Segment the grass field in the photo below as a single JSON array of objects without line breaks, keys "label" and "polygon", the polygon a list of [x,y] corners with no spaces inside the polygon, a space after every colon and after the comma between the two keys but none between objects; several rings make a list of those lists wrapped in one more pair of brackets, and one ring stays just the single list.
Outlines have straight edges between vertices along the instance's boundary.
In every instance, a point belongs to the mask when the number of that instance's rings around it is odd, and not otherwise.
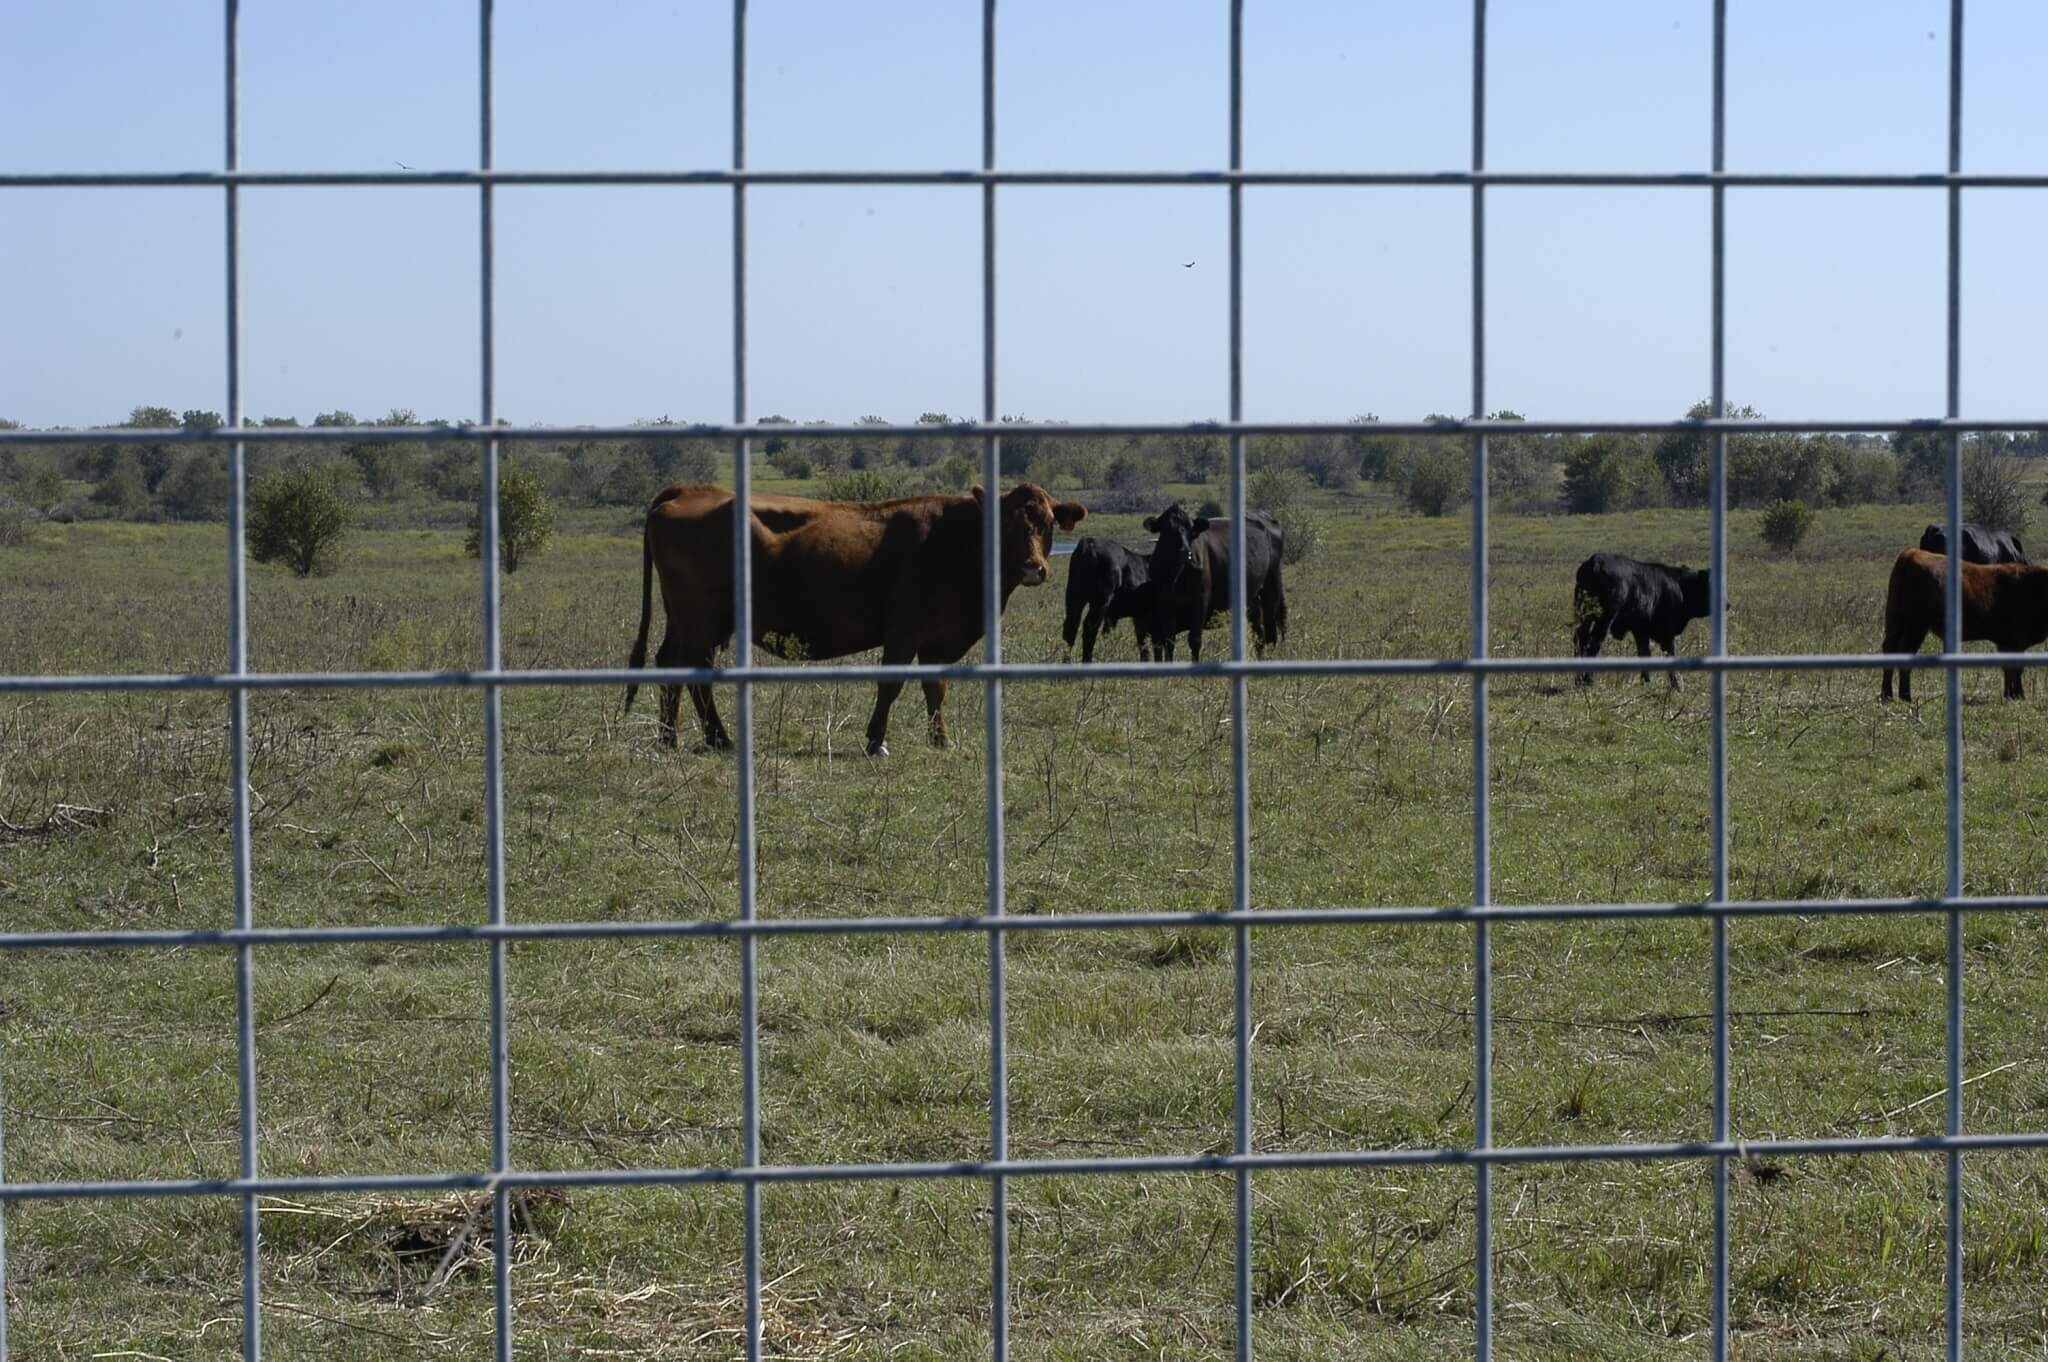
[{"label": "grass field", "polygon": [[[251,697],[255,904],[259,924],[474,922],[484,918],[481,698],[468,692],[303,690]],[[0,717],[0,915],[18,929],[223,926],[232,922],[225,699],[201,694],[10,698]],[[7,1174],[11,1179],[230,1176],[238,1158],[231,952],[18,953],[0,961]],[[481,1169],[489,1163],[485,950],[472,946],[265,947],[256,962],[262,1168],[272,1174]],[[1009,903],[1016,912],[1227,908],[1232,864],[1228,685],[1210,679],[1012,684],[1005,697]],[[737,950],[729,943],[572,942],[511,950],[512,1160],[529,1169],[725,1165],[739,1156]],[[987,1153],[986,940],[930,936],[769,939],[760,948],[764,1157],[775,1163],[970,1158]],[[1472,892],[1470,682],[1280,678],[1250,686],[1255,906],[1459,904]],[[1009,944],[1012,1151],[1020,1157],[1227,1150],[1232,1128],[1231,960],[1226,932],[1020,932]],[[1472,1139],[1471,929],[1425,925],[1255,931],[1254,1138],[1261,1149],[1459,1145]],[[1707,684],[1507,677],[1492,685],[1493,879],[1500,902],[1700,899],[1709,879]],[[509,911],[516,921],[720,918],[736,911],[733,761],[655,745],[651,696],[622,719],[617,691],[561,686],[505,695]],[[1614,921],[1495,928],[1496,1139],[1553,1144],[1704,1138],[1710,1126],[1708,926]],[[758,697],[760,908],[768,916],[975,913],[983,904],[981,693],[954,688],[955,751],[927,749],[915,692],[898,703],[890,761],[860,756],[870,687],[766,687]],[[1943,686],[1927,673],[1919,706],[1878,706],[1876,673],[1734,675],[1728,684],[1732,880],[1737,898],[1935,894],[1944,884]],[[1732,923],[1733,1127],[1744,1139],[1940,1131],[1946,959],[1941,918],[1808,916]],[[1920,1155],[1741,1164],[1733,1190],[1735,1355],[1866,1362],[1940,1355],[1944,1165]],[[1495,1179],[1499,1355],[1515,1359],[1659,1358],[1704,1352],[1711,1239],[1710,1167],[1700,1162],[1509,1167]],[[1260,1174],[1253,1183],[1257,1347],[1262,1358],[1440,1359],[1471,1346],[1473,1182],[1469,1169]],[[1014,1353],[1036,1359],[1221,1357],[1231,1343],[1231,1183],[1213,1176],[1013,1180]],[[769,1350],[786,1358],[957,1358],[986,1350],[989,1223],[985,1184],[917,1181],[765,1191]],[[521,1357],[731,1357],[742,1317],[736,1189],[550,1193],[527,1204],[513,1250]],[[238,1340],[238,1204],[212,1200],[22,1203],[7,1214],[10,1338],[22,1358],[224,1357]],[[345,1196],[264,1202],[267,1357],[483,1357],[491,1329],[489,1246],[444,1252],[473,1206],[453,1197]],[[221,529],[98,523],[39,527],[30,546],[0,552],[0,673],[213,670],[226,659]],[[477,573],[454,529],[364,531],[336,577],[251,570],[252,665],[290,670],[471,666],[479,648]],[[1460,656],[1468,650],[1468,520],[1416,520],[1366,497],[1326,503],[1330,541],[1290,575],[1292,657]],[[1827,512],[1796,557],[1764,554],[1750,513],[1731,515],[1730,640],[1736,651],[1874,651],[1887,564],[1933,512],[1902,505]],[[2048,935],[2037,913],[1968,919],[1968,1127],[2048,1129]],[[505,661],[518,668],[622,664],[637,616],[638,528],[591,515],[505,583]],[[1966,674],[1966,870],[1970,893],[2039,892],[2048,878],[2045,700],[2001,703],[1995,672]],[[1970,1356],[2048,1358],[2048,1160],[2004,1154],[1966,1160]],[[1496,517],[1492,566],[1495,651],[1553,655],[1569,647],[1571,568],[1593,548],[1703,563],[1705,515],[1665,510],[1595,518]],[[1012,601],[1006,655],[1055,659],[1063,580]],[[1083,530],[1139,539],[1135,517],[1094,517]]]}]

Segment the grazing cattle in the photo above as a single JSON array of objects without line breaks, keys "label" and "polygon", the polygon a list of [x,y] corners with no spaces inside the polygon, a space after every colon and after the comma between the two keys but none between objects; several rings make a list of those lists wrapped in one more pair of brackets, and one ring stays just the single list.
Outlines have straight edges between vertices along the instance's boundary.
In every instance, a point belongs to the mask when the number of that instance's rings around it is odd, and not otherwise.
[{"label": "grazing cattle", "polygon": [[1109,540],[1085,536],[1076,543],[1068,568],[1065,617],[1062,634],[1069,657],[1079,630],[1084,663],[1091,662],[1099,631],[1112,628],[1126,617],[1134,622],[1140,660],[1149,660],[1151,603],[1150,562],[1146,553]]},{"label": "grazing cattle", "polygon": [[[828,660],[880,646],[884,665],[956,663],[982,635],[983,491],[977,486],[971,496],[919,496],[875,503],[834,502],[785,496],[751,498],[753,641],[775,654]],[[733,632],[733,494],[716,486],[676,485],[659,494],[647,513],[643,536],[642,613],[629,667],[645,665],[653,576],[659,574],[667,629],[655,659],[658,666],[707,667]],[[1055,526],[1069,530],[1087,514],[1078,502],[1057,502],[1041,488],[1025,482],[1001,496],[1001,603],[1020,585],[1040,585],[1052,578],[1049,554]],[[885,755],[889,711],[904,683],[881,681],[867,732],[869,755]],[[706,742],[715,749],[731,745],[706,684],[688,687]],[[922,682],[933,743],[950,745],[943,716],[944,681]],[[678,687],[664,686],[661,719],[664,740],[677,743]],[[629,709],[638,687],[628,686],[624,702]]]},{"label": "grazing cattle", "polygon": [[[2009,531],[1984,527],[1965,521],[1961,526],[1964,562],[1981,564],[2024,563],[2028,561],[2017,536]],[[1925,528],[1919,543],[1920,550],[1940,556],[1946,554],[1947,547],[1944,526],[1931,524]]]},{"label": "grazing cattle", "polygon": [[[1230,525],[1227,519],[1191,518],[1177,503],[1142,523],[1146,531],[1157,535],[1150,562],[1153,602],[1150,631],[1158,658],[1172,661],[1175,636],[1187,632],[1192,659],[1200,661],[1201,635],[1211,614],[1228,612],[1231,597]],[[1287,609],[1282,578],[1283,534],[1277,522],[1266,512],[1250,511],[1245,522],[1247,627],[1259,655],[1285,637]]]},{"label": "grazing cattle", "polygon": [[[1964,642],[1989,640],[1999,652],[2021,652],[2048,638],[2048,567],[2024,564],[1978,564],[1965,561],[1961,586],[1963,610],[1961,638]],[[1947,557],[1909,548],[1896,559],[1887,589],[1882,653],[1915,653],[1929,634],[1944,635]],[[2021,668],[2004,669],[2004,696],[2010,700],[2024,697]],[[1899,697],[1911,702],[1911,670],[1899,670]],[[1892,669],[1883,668],[1881,701],[1892,697]]]},{"label": "grazing cattle", "polygon": [[[1675,641],[1690,620],[1708,617],[1711,610],[1710,572],[1651,562],[1641,562],[1620,554],[1602,552],[1591,555],[1577,568],[1574,596],[1576,626],[1575,656],[1596,657],[1609,632],[1618,640],[1630,632],[1635,635],[1638,657],[1647,657],[1654,641],[1669,655],[1675,655]],[[1591,685],[1591,672],[1580,672],[1579,685]],[[1676,671],[1668,673],[1672,689],[1680,687]],[[1639,678],[1648,681],[1647,670]]]}]

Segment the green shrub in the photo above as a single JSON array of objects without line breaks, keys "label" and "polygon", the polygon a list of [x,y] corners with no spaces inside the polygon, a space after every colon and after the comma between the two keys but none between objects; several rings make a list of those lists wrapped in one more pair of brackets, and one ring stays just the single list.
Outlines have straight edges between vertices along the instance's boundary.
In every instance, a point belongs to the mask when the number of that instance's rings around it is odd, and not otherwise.
[{"label": "green shrub", "polygon": [[218,521],[225,517],[228,494],[228,480],[224,452],[216,450],[202,449],[188,456],[164,481],[162,496],[165,511],[172,519],[184,521]]},{"label": "green shrub", "polygon": [[134,519],[142,517],[149,507],[150,497],[146,476],[138,461],[125,461],[116,465],[91,493],[90,500],[110,517],[118,519]]},{"label": "green shrub", "polygon": [[27,475],[20,494],[23,501],[38,512],[46,516],[65,500],[68,493],[68,485],[60,469],[53,464],[46,464]]},{"label": "green shrub", "polygon": [[[539,479],[531,469],[517,464],[508,464],[500,469],[498,491],[498,535],[501,564],[507,573],[515,571],[527,557],[542,552],[555,534],[555,509]],[[472,519],[464,549],[469,556],[481,557],[481,527],[479,521]]]},{"label": "green shrub", "polygon": [[830,473],[823,478],[818,495],[828,500],[873,503],[910,496],[916,493],[916,477],[908,470],[891,466],[843,469]]},{"label": "green shrub", "polygon": [[29,513],[25,507],[7,497],[0,496],[0,547],[13,547],[25,543],[29,536]]},{"label": "green shrub", "polygon": [[330,574],[338,563],[341,548],[353,519],[352,508],[326,470],[302,463],[262,477],[249,489],[247,536],[249,553],[258,563],[282,563],[300,577]]},{"label": "green shrub", "polygon": [[1660,478],[1655,460],[1638,437],[1602,433],[1573,442],[1565,459],[1564,496],[1567,509],[1574,513],[1593,514],[1639,508],[1657,500]]},{"label": "green shrub", "polygon": [[[1245,485],[1245,501],[1249,509],[1263,510],[1277,517],[1300,501],[1305,488],[1303,476],[1286,469],[1270,467],[1250,475]],[[1228,514],[1219,508],[1216,515]]]},{"label": "green shrub", "polygon": [[977,469],[976,464],[965,456],[957,453],[949,456],[935,468],[931,476],[935,484],[944,490],[963,494],[973,483]]},{"label": "green shrub", "polygon": [[1397,476],[1403,499],[1411,510],[1423,516],[1438,517],[1452,512],[1466,500],[1470,493],[1470,448],[1459,441],[1428,438],[1413,443],[1407,450]]},{"label": "green shrub", "polygon": [[1282,533],[1282,562],[1289,565],[1304,561],[1316,553],[1325,541],[1327,530],[1324,518],[1300,503],[1295,503],[1274,514]]},{"label": "green shrub", "polygon": [[1766,509],[1761,520],[1761,533],[1766,543],[1780,552],[1789,552],[1801,542],[1810,528],[1815,516],[1813,511],[1803,503],[1788,499],[1780,499]]}]

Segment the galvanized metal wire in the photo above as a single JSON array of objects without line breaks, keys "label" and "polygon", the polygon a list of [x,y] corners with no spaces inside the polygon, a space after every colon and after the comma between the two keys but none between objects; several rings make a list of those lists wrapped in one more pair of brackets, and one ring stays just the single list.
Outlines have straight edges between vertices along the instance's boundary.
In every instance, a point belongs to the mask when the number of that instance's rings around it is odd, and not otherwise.
[{"label": "galvanized metal wire", "polygon": [[[2048,909],[2048,896],[1967,897],[1963,872],[1961,674],[1965,668],[2048,666],[2048,655],[1963,654],[1960,639],[1961,441],[1964,433],[2048,426],[2048,418],[1960,420],[1961,201],[1964,191],[2048,187],[2048,174],[1969,175],[1962,170],[1963,2],[1950,0],[1948,168],[1940,174],[1740,174],[1726,169],[1726,0],[1713,0],[1711,170],[1667,173],[1498,172],[1486,170],[1487,0],[1473,0],[1470,167],[1432,172],[1263,172],[1244,169],[1243,0],[1229,0],[1228,165],[1216,170],[1091,172],[999,168],[996,142],[997,6],[982,0],[981,167],[970,171],[757,171],[747,167],[747,0],[733,2],[731,167],[717,170],[505,171],[493,166],[493,0],[478,0],[478,165],[446,171],[245,171],[239,167],[239,2],[224,0],[224,157],[218,172],[0,174],[0,189],[219,186],[225,198],[226,425],[212,430],[0,431],[0,445],[195,443],[227,448],[229,664],[220,674],[0,676],[0,693],[187,690],[224,692],[229,702],[235,925],[228,929],[0,931],[0,952],[191,947],[235,954],[239,1167],[233,1179],[8,1181],[0,1142],[0,1362],[7,1358],[6,1213],[15,1203],[49,1198],[238,1197],[242,1213],[241,1355],[262,1356],[260,1197],[359,1191],[487,1190],[493,1198],[495,1357],[510,1362],[516,1339],[509,1197],[520,1188],[737,1185],[744,1201],[745,1356],[762,1357],[763,1185],[902,1179],[987,1179],[992,1206],[989,1330],[993,1357],[1008,1357],[1011,1291],[1007,1188],[1012,1177],[1222,1172],[1234,1179],[1235,1356],[1252,1358],[1252,1176],[1262,1170],[1470,1165],[1476,1174],[1475,1356],[1492,1357],[1495,1315],[1492,1169],[1505,1164],[1710,1160],[1713,1167],[1711,1355],[1729,1355],[1730,1158],[1937,1152],[1947,1159],[1946,1353],[1963,1355],[1962,1158],[1967,1151],[2048,1149],[2048,1131],[1965,1133],[1962,1108],[1964,913]],[[752,653],[751,446],[747,393],[747,190],[750,185],[972,186],[983,198],[981,416],[951,425],[808,427],[807,434],[980,439],[985,487],[999,491],[1003,434],[997,403],[997,191],[1006,185],[1182,186],[1228,193],[1228,422],[1084,423],[1060,427],[1064,435],[1228,435],[1232,618],[1228,659],[1182,665],[1007,663],[1002,657],[998,496],[983,499],[983,660],[950,665],[756,666]],[[498,558],[482,554],[483,647],[476,670],[381,673],[253,672],[247,663],[246,451],[282,441],[471,443],[481,458],[480,541],[495,544],[500,447],[567,438],[651,439],[645,427],[496,426],[494,190],[499,185],[728,187],[732,194],[732,421],[663,430],[728,443],[734,458],[734,661],[732,666],[507,670],[502,663]],[[1249,435],[1343,433],[1347,423],[1243,420],[1243,191],[1247,186],[1469,189],[1471,206],[1471,400],[1465,419],[1379,424],[1385,434],[1469,435],[1473,486],[1471,644],[1467,658],[1248,659],[1245,458]],[[453,186],[479,190],[479,421],[459,426],[289,429],[246,428],[242,395],[239,189],[248,186]],[[257,926],[250,880],[248,696],[265,689],[466,687],[483,693],[487,921],[293,928]],[[503,691],[528,686],[621,684],[736,686],[738,913],[733,919],[635,922],[514,922],[508,913],[504,855]],[[985,690],[986,904],[982,915],[762,920],[757,907],[753,692],[761,684],[910,681],[979,683]],[[257,951],[354,942],[480,942],[489,948],[490,1156],[488,1169],[373,1175],[267,1177],[260,1169],[252,972]],[[1231,686],[1234,877],[1229,911],[1102,910],[1011,917],[1005,899],[1003,689],[1007,681],[1072,680],[1215,676]],[[739,963],[742,1136],[737,1166],[537,1171],[519,1168],[511,1142],[507,948],[517,941],[731,938]],[[989,946],[990,1134],[986,1160],[820,1165],[762,1163],[757,954],[764,937],[985,934]],[[1711,205],[1710,416],[1680,421],[1496,420],[1486,416],[1486,189],[1506,186],[1705,189]],[[1261,908],[1251,878],[1249,684],[1258,677],[1468,675],[1473,688],[1473,879],[1471,903],[1459,906]],[[1230,1154],[1021,1160],[1010,1157],[1005,941],[1017,932],[1127,930],[1144,927],[1228,930],[1233,941],[1233,1136]],[[1488,703],[1492,677],[1583,671],[1707,672],[1710,688],[1711,887],[1701,902],[1499,905],[1492,903]],[[1731,420],[1725,414],[1726,193],[1790,188],[1943,190],[1948,205],[1946,399],[1942,418]],[[1726,682],[1732,672],[1877,668],[1941,668],[1947,679],[1947,866],[1940,897],[1738,901],[1729,897]],[[1696,432],[1712,436],[1710,648],[1702,658],[1497,658],[1490,650],[1488,436],[1497,433]],[[1472,927],[1475,1123],[1468,1147],[1258,1152],[1252,1137],[1252,930],[1397,923]],[[1727,450],[1731,433],[1938,430],[1947,434],[1948,614],[1938,655],[1730,655],[1726,644]],[[1593,920],[1705,921],[1712,927],[1711,1132],[1705,1140],[1569,1146],[1496,1145],[1493,1124],[1491,923]],[[1947,1113],[1942,1136],[1735,1141],[1731,1136],[1728,924],[1735,917],[1943,914],[1948,928]]]}]

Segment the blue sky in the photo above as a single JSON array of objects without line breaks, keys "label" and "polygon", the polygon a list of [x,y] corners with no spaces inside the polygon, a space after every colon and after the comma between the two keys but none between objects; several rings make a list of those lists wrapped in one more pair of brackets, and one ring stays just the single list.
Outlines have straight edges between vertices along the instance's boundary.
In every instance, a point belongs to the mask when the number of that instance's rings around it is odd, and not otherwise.
[{"label": "blue sky", "polygon": [[[503,189],[498,192],[498,411],[520,422],[722,419],[731,415],[729,189]],[[837,419],[979,410],[981,203],[973,188],[756,188],[749,195],[751,413]],[[1227,412],[1227,198],[1221,190],[1018,188],[999,192],[999,407],[1039,418],[1185,421]],[[477,192],[396,188],[244,190],[245,393],[250,415],[401,408],[458,419],[477,412]],[[1463,412],[1469,396],[1468,190],[1266,188],[1245,191],[1245,412],[1256,420]],[[222,195],[218,190],[0,190],[0,415],[35,425],[110,422],[136,404],[223,406]],[[1665,417],[1707,393],[1709,197],[1698,190],[1499,190],[1488,191],[1489,403],[1537,416]],[[1938,414],[1943,403],[1944,205],[1939,191],[1754,190],[1728,196],[1729,395],[1777,416]],[[459,168],[476,164],[475,6],[450,0],[243,0],[243,164],[250,168]],[[972,0],[750,0],[750,161],[773,168],[962,168],[980,162],[980,6]],[[506,168],[725,167],[730,158],[730,4],[498,0],[497,161]],[[1227,10],[1221,0],[1005,0],[999,15],[999,164],[1016,168],[1216,168],[1227,162]],[[1250,168],[1461,169],[1470,159],[1470,6],[1459,0],[1247,0],[1245,150]],[[212,169],[222,158],[219,4],[195,0],[71,0],[0,6],[0,171]],[[1708,0],[1492,0],[1489,22],[1489,162],[1495,169],[1705,169],[1710,158]],[[1945,166],[1948,0],[1731,0],[1728,161],[1735,170],[1929,171]],[[1964,414],[2040,414],[2040,319],[2048,297],[2048,194],[1984,190],[1964,197]],[[2048,149],[2048,7],[2035,0],[1971,0],[1966,28],[1965,168],[2040,172]]]}]

